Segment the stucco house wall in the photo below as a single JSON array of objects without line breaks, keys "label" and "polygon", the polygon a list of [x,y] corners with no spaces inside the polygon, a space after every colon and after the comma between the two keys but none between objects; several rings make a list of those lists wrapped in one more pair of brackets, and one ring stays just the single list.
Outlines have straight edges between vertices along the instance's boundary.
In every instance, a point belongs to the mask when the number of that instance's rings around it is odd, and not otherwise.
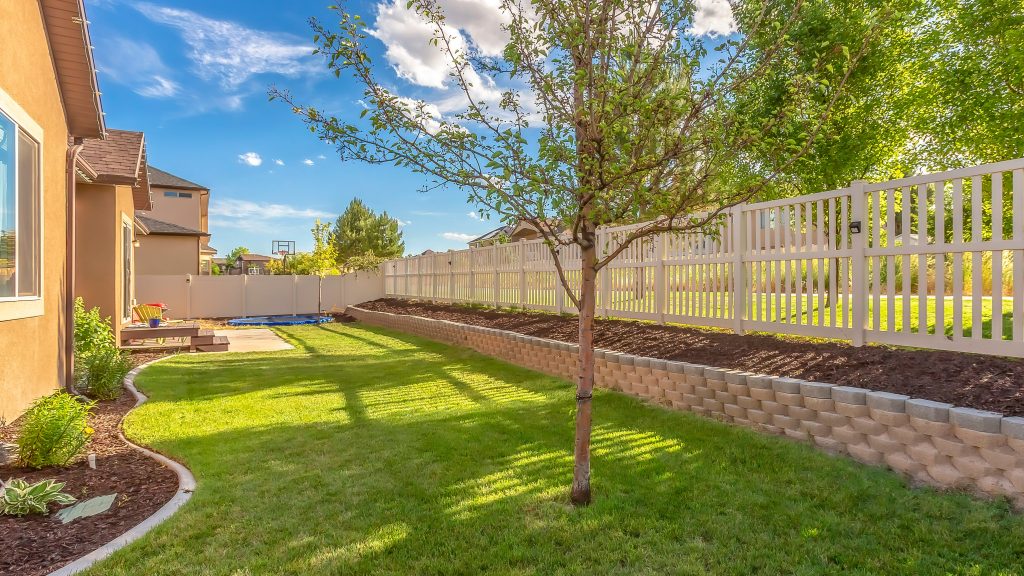
[{"label": "stucco house wall", "polygon": [[61,386],[66,359],[62,353],[65,324],[63,320],[66,223],[66,155],[69,134],[39,2],[3,1],[0,5],[0,109],[12,116],[25,116],[37,125],[41,133],[42,211],[41,255],[42,269],[41,305],[24,306],[25,302],[0,302],[0,348],[3,358],[0,362],[0,420],[11,421],[22,413],[31,401]]},{"label": "stucco house wall", "polygon": [[149,235],[139,237],[140,245],[135,251],[136,274],[199,274],[199,256],[200,238],[195,236]]}]

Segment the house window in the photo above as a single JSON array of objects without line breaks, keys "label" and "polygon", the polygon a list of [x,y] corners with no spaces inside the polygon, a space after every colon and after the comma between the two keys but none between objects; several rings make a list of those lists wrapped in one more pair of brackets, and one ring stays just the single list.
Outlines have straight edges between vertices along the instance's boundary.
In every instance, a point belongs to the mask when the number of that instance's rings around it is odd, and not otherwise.
[{"label": "house window", "polygon": [[258,275],[262,274],[261,268],[258,266],[254,265],[248,267],[248,274],[253,275]]},{"label": "house window", "polygon": [[40,144],[0,109],[0,301],[40,298],[41,244],[40,199]]},{"label": "house window", "polygon": [[192,193],[190,192],[165,191],[163,194],[165,198],[166,197],[175,198],[173,197],[186,198],[192,198]]}]

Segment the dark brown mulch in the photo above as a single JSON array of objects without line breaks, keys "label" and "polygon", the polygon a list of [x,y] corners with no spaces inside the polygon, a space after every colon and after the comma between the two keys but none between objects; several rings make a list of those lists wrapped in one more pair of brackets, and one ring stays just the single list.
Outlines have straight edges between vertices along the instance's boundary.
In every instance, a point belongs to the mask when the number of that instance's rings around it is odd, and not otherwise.
[{"label": "dark brown mulch", "polygon": [[[105,513],[75,520],[68,524],[62,524],[53,515],[60,507],[51,505],[49,516],[34,515],[18,518],[0,515],[0,575],[34,576],[46,574],[116,538],[148,517],[168,501],[178,489],[177,476],[170,470],[126,445],[117,435],[119,421],[136,403],[131,394],[125,393],[119,400],[98,403],[90,422],[95,431],[85,452],[96,454],[97,469],[89,469],[84,457],[64,467],[35,470],[0,464],[0,478],[23,478],[31,482],[52,478],[66,483],[64,490],[82,501],[94,497],[118,493],[114,505]],[[0,443],[14,443],[19,429],[19,421],[0,429]],[[149,355],[132,356],[137,363],[153,357]]]},{"label": "dark brown mulch", "polygon": [[[632,354],[715,366],[892,392],[964,406],[1001,412],[1006,415],[1024,415],[1024,361],[983,355],[938,351],[905,349],[876,345],[857,347],[839,342],[756,334],[743,336],[721,331],[679,326],[664,326],[634,321],[598,319],[595,329],[595,346]],[[540,313],[499,311],[394,299],[381,299],[359,305],[363,309],[421,316],[495,328],[568,342],[577,342],[577,318]]]}]

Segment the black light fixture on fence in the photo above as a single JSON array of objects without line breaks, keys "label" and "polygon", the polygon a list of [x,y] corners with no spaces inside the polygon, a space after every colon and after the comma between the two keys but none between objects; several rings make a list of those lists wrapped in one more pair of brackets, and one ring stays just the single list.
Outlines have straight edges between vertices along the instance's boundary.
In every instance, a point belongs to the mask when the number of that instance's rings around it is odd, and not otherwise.
[{"label": "black light fixture on fence", "polygon": [[851,234],[859,234],[861,231],[861,221],[851,221],[849,227]]}]

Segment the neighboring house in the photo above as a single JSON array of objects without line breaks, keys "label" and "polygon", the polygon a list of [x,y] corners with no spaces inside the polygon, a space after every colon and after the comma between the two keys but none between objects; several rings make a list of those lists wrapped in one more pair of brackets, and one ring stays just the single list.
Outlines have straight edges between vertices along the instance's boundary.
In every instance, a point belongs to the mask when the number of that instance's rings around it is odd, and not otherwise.
[{"label": "neighboring house", "polygon": [[73,302],[75,252],[67,240],[74,238],[74,193],[76,169],[80,139],[104,137],[105,129],[86,18],[81,0],[0,1],[0,351],[0,420],[13,421],[34,400],[64,385],[71,373],[72,329],[68,320]]},{"label": "neighboring house", "polygon": [[132,321],[132,309],[134,305],[135,271],[134,246],[137,232],[144,235],[145,229],[135,219],[136,210],[147,210],[152,207],[146,162],[146,147],[143,133],[109,129],[105,140],[87,139],[80,154],[82,162],[77,172],[75,196],[75,218],[76,224],[75,247],[78,260],[75,277],[75,295],[82,297],[87,308],[99,307],[102,317],[109,317],[118,342],[122,327]]},{"label": "neighboring house", "polygon": [[[160,256],[168,256],[167,250],[181,250],[171,256],[173,269],[152,269],[159,266],[159,260],[151,263],[146,274],[178,274],[187,269],[190,274],[211,274],[212,260],[217,251],[209,245],[209,224],[208,217],[210,193],[208,188],[150,165],[149,178],[153,196],[153,206],[139,214],[147,219],[177,227],[166,229],[184,230],[199,233],[200,243],[197,251],[192,251],[192,246],[181,240],[158,239],[147,246],[148,238],[142,239],[141,251]],[[195,266],[181,266],[182,261],[193,258],[197,259]]]},{"label": "neighboring house", "polygon": [[268,263],[274,259],[272,257],[258,254],[243,254],[238,257],[231,269],[230,274],[239,275],[263,275],[267,274],[266,268]]},{"label": "neighboring house", "polygon": [[[488,232],[481,236],[467,242],[471,248],[477,248],[506,243],[543,238],[536,226],[528,222],[520,221],[516,226],[508,225],[500,227]],[[560,234],[562,230],[555,230]]]},{"label": "neighboring house", "polygon": [[136,219],[143,233],[139,240],[139,246],[135,249],[137,274],[160,275],[200,274],[200,257],[203,244],[207,242],[209,234],[198,230],[144,216],[144,212],[136,212]]}]

